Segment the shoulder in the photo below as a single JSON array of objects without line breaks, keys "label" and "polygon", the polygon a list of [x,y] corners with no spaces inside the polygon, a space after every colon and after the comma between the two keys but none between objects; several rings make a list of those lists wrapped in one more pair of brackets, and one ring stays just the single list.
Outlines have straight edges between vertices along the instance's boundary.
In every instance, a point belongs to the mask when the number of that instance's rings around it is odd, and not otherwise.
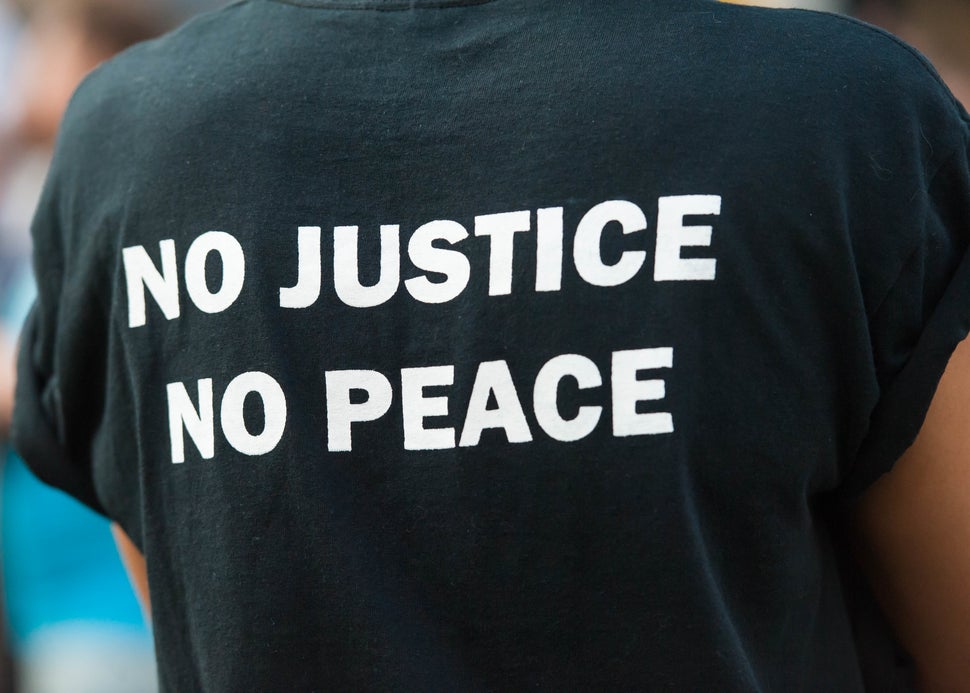
[{"label": "shoulder", "polygon": [[[99,140],[99,148],[119,140],[127,147],[136,144],[152,131],[169,132],[173,114],[186,112],[186,108],[220,85],[202,81],[215,63],[226,62],[233,50],[232,32],[240,22],[240,15],[247,6],[259,4],[248,0],[242,0],[217,11],[204,14],[162,37],[135,45],[104,63],[88,75],[75,92],[62,123],[61,139],[68,142],[86,137],[90,141]],[[126,135],[132,135],[132,139],[126,142]]]},{"label": "shoulder", "polygon": [[182,27],[162,37],[133,46],[95,69],[78,87],[63,118],[48,180],[49,195],[55,196],[59,205],[74,205],[74,209],[62,211],[69,218],[94,218],[117,209],[120,197],[135,189],[150,189],[157,185],[159,176],[177,177],[188,153],[200,150],[201,123],[222,121],[224,112],[231,107],[221,95],[235,80],[220,68],[233,60],[233,34],[246,19],[239,16],[247,7],[268,4],[242,0],[218,11],[199,16]]},{"label": "shoulder", "polygon": [[806,10],[783,10],[719,4],[711,23],[718,22],[723,26],[716,32],[725,37],[722,59],[744,73],[757,72],[767,86],[775,85],[786,93],[791,100],[799,100],[806,112],[826,110],[833,125],[898,126],[908,120],[918,120],[954,131],[967,128],[967,115],[927,59],[914,48],[884,30],[842,15]]},{"label": "shoulder", "polygon": [[689,114],[697,121],[705,113],[723,131],[743,142],[748,135],[769,149],[784,148],[825,162],[830,156],[855,158],[880,143],[899,142],[932,148],[931,158],[961,146],[968,126],[968,116],[929,63],[917,50],[881,29],[844,16],[817,11],[763,8],[704,0],[640,3],[628,0],[622,10],[597,6],[591,26],[600,47],[593,54],[603,53],[601,72],[617,73],[651,99],[639,107],[648,114],[658,105]]}]

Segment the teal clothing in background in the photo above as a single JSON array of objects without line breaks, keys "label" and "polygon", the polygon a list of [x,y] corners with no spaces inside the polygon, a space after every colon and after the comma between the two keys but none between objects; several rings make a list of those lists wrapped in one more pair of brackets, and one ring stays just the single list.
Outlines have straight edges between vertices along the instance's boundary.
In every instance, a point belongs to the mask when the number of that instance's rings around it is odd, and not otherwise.
[{"label": "teal clothing in background", "polygon": [[5,599],[14,647],[22,646],[32,634],[47,626],[67,621],[105,621],[134,627],[149,639],[140,610],[112,540],[108,522],[63,493],[41,483],[27,469],[18,456],[8,452],[3,472],[2,535]]},{"label": "teal clothing in background", "polygon": [[[10,643],[21,672],[19,687],[25,693],[150,693],[157,690],[152,639],[115,546],[108,521],[60,491],[41,483],[27,468],[21,458],[5,446],[0,446],[3,463],[0,490],[0,550],[2,554],[2,580]],[[30,272],[25,268],[9,285],[0,310],[4,334],[14,340],[37,292]]]}]

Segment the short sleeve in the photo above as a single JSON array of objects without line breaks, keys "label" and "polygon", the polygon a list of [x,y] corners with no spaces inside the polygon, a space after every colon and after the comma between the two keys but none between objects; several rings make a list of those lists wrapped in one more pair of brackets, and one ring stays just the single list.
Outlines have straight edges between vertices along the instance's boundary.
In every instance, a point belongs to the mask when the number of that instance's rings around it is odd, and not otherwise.
[{"label": "short sleeve", "polygon": [[879,387],[879,399],[871,414],[869,429],[842,489],[850,496],[858,494],[891,468],[895,462],[915,440],[951,354],[970,331],[970,157],[970,136],[965,112],[959,126],[962,130],[961,143],[928,178],[927,185],[909,200],[902,201],[912,212],[906,219],[917,225],[913,230],[917,242],[896,279],[869,320],[875,372]]},{"label": "short sleeve", "polygon": [[11,436],[14,447],[37,477],[46,483],[67,493],[101,514],[106,514],[95,491],[90,465],[82,464],[73,459],[64,445],[55,413],[58,407],[56,380],[39,370],[35,357],[38,314],[35,310],[29,315],[22,332],[20,353],[17,370],[16,406]]},{"label": "short sleeve", "polygon": [[101,514],[107,514],[97,493],[93,462],[105,419],[108,324],[108,267],[96,230],[105,223],[97,205],[84,202],[103,198],[89,189],[92,183],[84,162],[91,162],[90,138],[85,135],[83,112],[73,101],[75,116],[66,118],[48,177],[31,227],[37,295],[21,334],[17,370],[17,381],[11,435],[12,445],[39,479],[65,492]]}]

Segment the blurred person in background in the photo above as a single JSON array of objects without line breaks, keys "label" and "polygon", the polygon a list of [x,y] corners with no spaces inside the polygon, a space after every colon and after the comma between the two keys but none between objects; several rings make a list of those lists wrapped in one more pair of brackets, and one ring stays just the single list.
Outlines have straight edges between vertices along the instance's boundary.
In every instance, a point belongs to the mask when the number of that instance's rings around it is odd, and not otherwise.
[{"label": "blurred person in background", "polygon": [[[7,453],[2,476],[2,543],[3,583],[11,646],[20,672],[18,690],[22,693],[141,693],[157,689],[152,641],[115,550],[107,522],[73,500],[39,483],[13,453]],[[181,21],[192,7],[169,3],[126,0],[22,0],[16,9],[24,19],[23,30],[7,4],[0,16],[0,75],[4,98],[0,121],[0,390],[0,430],[7,431],[12,406],[14,349],[17,336],[35,291],[29,264],[29,224],[46,174],[60,120],[76,86],[91,69],[132,44],[151,38]]]},{"label": "blurred person in background", "polygon": [[[12,113],[13,94],[11,92],[11,77],[13,70],[13,59],[18,37],[21,27],[21,20],[8,0],[0,0],[0,132],[6,132],[10,129],[9,124]],[[0,173],[4,168],[3,162],[6,151],[0,148]]]}]

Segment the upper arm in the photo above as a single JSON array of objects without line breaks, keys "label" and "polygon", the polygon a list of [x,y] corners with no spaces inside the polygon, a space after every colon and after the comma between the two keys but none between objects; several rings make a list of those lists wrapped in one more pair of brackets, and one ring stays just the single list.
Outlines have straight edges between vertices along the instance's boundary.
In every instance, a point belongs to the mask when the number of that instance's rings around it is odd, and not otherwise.
[{"label": "upper arm", "polygon": [[944,374],[917,439],[891,471],[874,484],[861,499],[855,518],[860,556],[878,598],[896,630],[901,642],[915,660],[923,687],[928,690],[967,690],[970,673],[970,339],[956,349]]}]

